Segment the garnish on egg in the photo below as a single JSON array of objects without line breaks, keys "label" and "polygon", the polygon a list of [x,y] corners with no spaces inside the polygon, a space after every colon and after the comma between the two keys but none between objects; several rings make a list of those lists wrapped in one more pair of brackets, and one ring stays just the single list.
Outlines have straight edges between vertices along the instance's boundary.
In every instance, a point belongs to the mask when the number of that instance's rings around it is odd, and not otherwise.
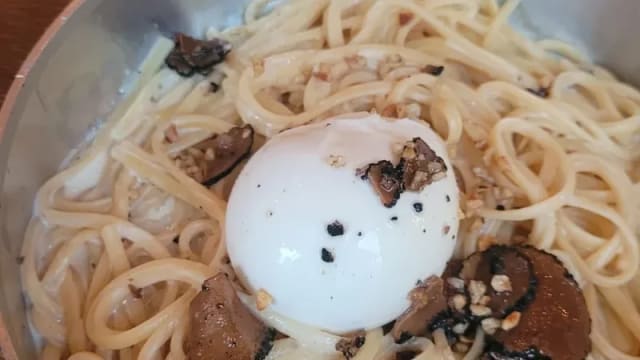
[{"label": "garnish on egg", "polygon": [[342,236],[344,233],[344,225],[340,222],[336,220],[331,223],[327,225],[327,231],[329,235],[333,237]]},{"label": "garnish on egg", "polygon": [[[390,208],[394,206],[404,191],[421,192],[427,186],[446,177],[447,171],[447,166],[443,158],[437,155],[425,141],[417,137],[405,144],[402,150],[400,162],[396,165],[387,160],[376,162],[357,170],[356,175],[369,181],[385,206]],[[415,206],[416,212],[422,211],[422,204]]]}]

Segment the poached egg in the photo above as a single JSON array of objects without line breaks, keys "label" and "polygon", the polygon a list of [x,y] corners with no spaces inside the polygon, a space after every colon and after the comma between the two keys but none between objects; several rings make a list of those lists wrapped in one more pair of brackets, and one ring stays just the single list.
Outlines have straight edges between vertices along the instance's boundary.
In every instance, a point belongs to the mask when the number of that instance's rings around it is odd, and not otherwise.
[{"label": "poached egg", "polygon": [[[395,319],[409,307],[408,293],[421,281],[441,274],[453,253],[458,226],[458,190],[454,173],[443,140],[424,122],[407,119],[386,119],[376,115],[354,114],[288,130],[273,137],[249,160],[236,181],[228,203],[226,222],[226,239],[230,259],[241,281],[252,291],[263,290],[272,296],[271,309],[282,316],[318,328],[338,334],[375,328]],[[421,138],[443,159],[448,168],[444,178],[427,186],[420,192],[403,192],[394,207],[385,207],[369,182],[355,175],[357,170],[382,160],[398,161],[403,144],[417,137]]]}]

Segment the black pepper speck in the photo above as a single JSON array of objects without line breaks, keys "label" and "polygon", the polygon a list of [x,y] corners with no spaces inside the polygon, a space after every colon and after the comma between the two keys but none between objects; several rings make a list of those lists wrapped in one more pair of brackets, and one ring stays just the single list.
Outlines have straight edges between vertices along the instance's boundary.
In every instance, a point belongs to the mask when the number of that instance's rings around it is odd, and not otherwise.
[{"label": "black pepper speck", "polygon": [[397,221],[398,219],[398,217],[396,216],[394,216],[389,219],[392,221]]},{"label": "black pepper speck", "polygon": [[421,202],[417,202],[413,204],[414,211],[415,210],[417,213],[421,213],[423,210],[423,204]]},{"label": "black pepper speck", "polygon": [[357,236],[361,237],[363,234],[361,231],[357,233]]},{"label": "black pepper speck", "polygon": [[422,232],[425,233],[427,232],[426,229],[423,229]]},{"label": "black pepper speck", "polygon": [[446,201],[449,202],[451,201],[451,199],[449,195],[446,195]]},{"label": "black pepper speck", "polygon": [[344,233],[344,227],[339,221],[335,221],[327,225],[327,231],[331,237],[339,236],[342,236]]},{"label": "black pepper speck", "polygon": [[501,204],[499,204],[496,206],[496,210],[498,211],[502,211],[506,210],[505,206]]},{"label": "black pepper speck", "polygon": [[335,262],[334,261],[335,259],[333,254],[327,249],[326,248],[322,248],[321,253],[321,257],[322,261],[329,263]]}]

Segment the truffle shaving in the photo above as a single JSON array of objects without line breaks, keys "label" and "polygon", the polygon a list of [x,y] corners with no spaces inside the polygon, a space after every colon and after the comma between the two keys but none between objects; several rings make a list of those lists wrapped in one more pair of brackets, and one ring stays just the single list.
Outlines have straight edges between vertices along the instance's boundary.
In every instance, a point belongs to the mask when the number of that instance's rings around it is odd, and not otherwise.
[{"label": "truffle shaving", "polygon": [[190,309],[190,335],[187,339],[186,346],[189,360],[208,360],[213,355],[222,359],[237,360],[243,360],[252,359],[263,360],[270,351],[275,335],[275,331],[266,327],[245,306],[238,297],[231,282],[223,272],[204,282],[201,292],[192,301]]},{"label": "truffle shaving", "polygon": [[421,138],[414,138],[412,141],[407,143],[403,149],[401,161],[398,167],[401,170],[404,189],[408,191],[413,191],[417,192],[421,191],[428,185],[445,177],[446,175],[447,167],[443,159],[436,154]]},{"label": "truffle shaving", "polygon": [[176,45],[166,59],[167,66],[175,71],[180,75],[186,77],[192,76],[195,72],[205,75],[209,74],[212,70],[214,66],[222,62],[231,49],[231,44],[224,40],[216,38],[208,41],[196,39],[181,33],[176,34]]},{"label": "truffle shaving", "polygon": [[403,190],[401,179],[396,168],[390,161],[382,160],[367,167],[362,178],[368,179],[385,207],[391,208],[396,204]]},{"label": "truffle shaving", "polygon": [[438,277],[431,277],[422,282],[410,292],[409,297],[411,304],[409,308],[397,319],[392,330],[392,335],[396,341],[400,339],[404,333],[413,336],[424,336],[429,326],[439,314],[447,309],[447,301],[444,295],[444,284],[442,279]]},{"label": "truffle shaving", "polygon": [[254,130],[249,124],[242,127],[235,127],[226,133],[221,134],[217,134],[197,144],[179,154],[177,158],[185,168],[186,173],[205,186],[212,186],[229,174],[245,159],[250,155],[254,140]]},{"label": "truffle shaving", "polygon": [[355,173],[364,180],[368,179],[381,200],[384,206],[390,208],[394,206],[404,191],[420,192],[428,185],[445,177],[447,169],[444,159],[440,157],[420,138],[415,138],[405,144],[399,164],[395,166],[389,160],[384,160],[370,164]]}]

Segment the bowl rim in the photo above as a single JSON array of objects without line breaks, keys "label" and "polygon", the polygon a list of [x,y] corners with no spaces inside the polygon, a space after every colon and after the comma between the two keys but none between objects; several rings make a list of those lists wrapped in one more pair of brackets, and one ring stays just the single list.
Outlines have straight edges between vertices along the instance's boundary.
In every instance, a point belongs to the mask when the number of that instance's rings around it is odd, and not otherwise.
[{"label": "bowl rim", "polygon": [[[41,55],[51,41],[70,18],[87,0],[71,0],[63,9],[52,21],[45,30],[31,49],[14,76],[12,83],[8,89],[3,102],[0,108],[0,143],[6,140],[4,135],[10,119],[13,114],[15,105],[21,94],[25,83],[32,69],[37,63]],[[0,343],[0,354],[2,354],[2,348]]]},{"label": "bowl rim", "polygon": [[[33,46],[15,74],[12,82],[7,91],[0,109],[0,143],[6,141],[5,137],[7,127],[11,118],[14,113],[15,106],[18,100],[23,93],[23,88],[32,69],[36,65],[42,54],[52,40],[69,19],[87,0],[71,0],[55,18],[51,22]],[[18,357],[11,339],[11,335],[5,325],[2,312],[0,315],[0,359],[9,360],[17,360]],[[10,314],[3,314],[7,316]]]}]

